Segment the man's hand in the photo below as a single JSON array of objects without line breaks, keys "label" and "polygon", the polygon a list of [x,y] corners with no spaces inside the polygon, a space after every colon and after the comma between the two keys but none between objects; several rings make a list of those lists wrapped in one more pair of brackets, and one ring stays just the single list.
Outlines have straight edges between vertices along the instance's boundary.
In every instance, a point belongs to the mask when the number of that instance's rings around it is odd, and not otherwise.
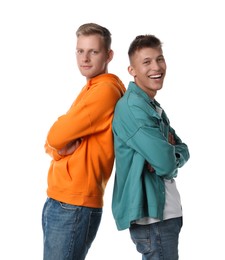
[{"label": "man's hand", "polygon": [[147,168],[150,173],[154,173],[155,171],[155,170],[148,162],[147,164]]},{"label": "man's hand", "polygon": [[168,138],[168,142],[173,145],[177,144],[176,143],[174,137],[174,135],[173,134],[169,132]]},{"label": "man's hand", "polygon": [[72,154],[80,145],[82,141],[81,137],[80,139],[77,139],[69,143],[64,147],[58,151],[58,154],[62,156],[64,156]]}]

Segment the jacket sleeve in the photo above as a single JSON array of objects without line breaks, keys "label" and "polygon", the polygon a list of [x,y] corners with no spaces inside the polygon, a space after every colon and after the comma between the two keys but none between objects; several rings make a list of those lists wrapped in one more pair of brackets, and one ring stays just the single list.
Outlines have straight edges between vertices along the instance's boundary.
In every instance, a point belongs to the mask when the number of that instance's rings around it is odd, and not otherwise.
[{"label": "jacket sleeve", "polygon": [[73,104],[67,113],[59,117],[57,121],[53,124],[48,133],[47,138],[47,142],[50,147],[58,150],[62,148],[67,144],[73,140],[80,138],[84,138],[89,135],[94,133],[99,132],[109,127],[109,119],[114,111],[114,107],[121,94],[112,81],[107,83],[103,82],[97,84],[89,89],[87,91],[83,97],[78,102],[74,102]]},{"label": "jacket sleeve", "polygon": [[175,131],[172,127],[170,127],[170,131],[173,135],[175,139],[176,144],[175,145],[175,153],[178,160],[178,167],[180,168],[189,160],[190,156],[188,146],[184,143],[182,141],[178,136]]},{"label": "jacket sleeve", "polygon": [[127,144],[138,153],[142,155],[142,156],[154,169],[156,174],[165,178],[169,179],[173,178],[177,176],[177,171],[179,163],[179,158],[177,158],[175,151],[175,146],[170,144],[166,139],[161,132],[159,128],[151,126],[143,126],[138,129],[138,131],[128,140]]},{"label": "jacket sleeve", "polygon": [[[155,170],[156,174],[165,178],[170,179],[176,177],[177,175],[178,168],[182,166],[189,157],[187,146],[183,144],[176,134],[175,139],[179,141],[177,145],[173,145],[168,142],[168,138],[163,131],[159,123],[160,119],[157,113],[153,110],[149,113],[149,106],[143,105],[143,102],[138,104],[137,100],[135,106],[134,104],[130,106],[130,110],[133,117],[133,124],[130,124],[131,128],[130,129],[126,128],[131,132],[128,134],[127,145],[143,156],[151,165]],[[125,118],[124,120],[123,120],[126,125]]]}]

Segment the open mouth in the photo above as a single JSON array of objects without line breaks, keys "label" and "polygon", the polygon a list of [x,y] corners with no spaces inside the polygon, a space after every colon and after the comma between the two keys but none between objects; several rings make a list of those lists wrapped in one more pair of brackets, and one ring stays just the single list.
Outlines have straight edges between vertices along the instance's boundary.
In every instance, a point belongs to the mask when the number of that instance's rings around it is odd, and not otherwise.
[{"label": "open mouth", "polygon": [[158,79],[162,78],[163,74],[162,73],[160,74],[152,75],[148,76],[149,78],[154,79]]}]

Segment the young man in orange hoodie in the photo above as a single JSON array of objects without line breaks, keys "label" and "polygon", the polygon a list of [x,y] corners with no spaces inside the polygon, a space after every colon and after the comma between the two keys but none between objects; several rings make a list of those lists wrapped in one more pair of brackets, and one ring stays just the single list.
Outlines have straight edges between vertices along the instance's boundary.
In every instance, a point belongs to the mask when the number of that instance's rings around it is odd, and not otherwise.
[{"label": "young man in orange hoodie", "polygon": [[103,203],[104,190],[112,172],[114,160],[114,153],[112,127],[112,120],[116,103],[123,95],[125,91],[125,87],[121,81],[116,75],[108,73],[108,65],[113,57],[113,52],[111,48],[111,34],[108,29],[97,24],[91,23],[80,25],[76,33],[77,38],[76,55],[78,68],[87,81],[80,93],[67,112],[63,115],[59,117],[49,130],[45,146],[45,150],[52,158],[48,174],[48,178],[47,199],[43,209],[42,222],[44,238],[44,260],[60,260],[65,259],[72,260],[81,260],[85,258],[90,247],[96,235],[101,220]]}]

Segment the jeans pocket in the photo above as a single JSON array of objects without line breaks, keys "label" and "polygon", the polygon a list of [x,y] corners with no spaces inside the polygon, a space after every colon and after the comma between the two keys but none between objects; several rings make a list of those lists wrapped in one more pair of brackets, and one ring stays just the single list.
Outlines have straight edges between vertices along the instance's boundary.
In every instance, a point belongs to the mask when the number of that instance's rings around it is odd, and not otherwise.
[{"label": "jeans pocket", "polygon": [[151,241],[149,231],[145,226],[133,224],[130,228],[130,232],[131,238],[133,242],[136,246],[137,251],[142,254],[145,254],[151,251]]}]

